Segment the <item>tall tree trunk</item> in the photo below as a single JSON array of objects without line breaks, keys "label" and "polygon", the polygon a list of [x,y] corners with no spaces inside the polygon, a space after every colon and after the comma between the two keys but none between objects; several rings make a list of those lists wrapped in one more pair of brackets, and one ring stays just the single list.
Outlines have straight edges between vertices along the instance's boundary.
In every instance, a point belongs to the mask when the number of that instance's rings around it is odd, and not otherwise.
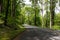
[{"label": "tall tree trunk", "polygon": [[8,9],[9,11],[9,0],[7,0],[7,4],[6,11],[4,23],[5,27],[7,25],[8,13],[9,13]]},{"label": "tall tree trunk", "polygon": [[41,13],[42,17],[42,27],[43,29],[43,24],[44,26],[43,21],[43,6],[41,10],[42,14]]},{"label": "tall tree trunk", "polygon": [[46,11],[46,15],[47,13],[46,18],[46,27],[50,26],[48,24],[48,9],[49,11],[48,6],[48,0],[47,0],[46,9],[47,7]]},{"label": "tall tree trunk", "polygon": [[[12,0],[12,10],[11,14],[13,19],[15,19],[16,15],[16,0]],[[15,20],[11,20],[13,21],[12,26],[16,26]]]},{"label": "tall tree trunk", "polygon": [[44,2],[43,4],[44,0],[39,0],[39,2],[41,5],[41,9],[40,10],[42,14],[41,13],[42,17],[42,29],[44,25],[43,16],[43,9],[44,11],[43,6]]},{"label": "tall tree trunk", "polygon": [[12,17],[15,17],[15,13],[16,9],[15,11],[16,7],[16,0],[11,1],[13,2],[12,5]]},{"label": "tall tree trunk", "polygon": [[37,25],[36,22],[36,12],[37,2],[38,1],[34,0],[34,6],[35,18],[35,25]]},{"label": "tall tree trunk", "polygon": [[29,12],[28,15],[28,25],[30,23],[29,16]]},{"label": "tall tree trunk", "polygon": [[55,5],[55,0],[50,0],[50,14],[51,12],[50,17],[50,28],[54,25],[54,21],[55,11],[55,7],[56,3]]},{"label": "tall tree trunk", "polygon": [[37,25],[36,22],[36,8],[35,11],[35,25]]},{"label": "tall tree trunk", "polygon": [[2,1],[4,0],[0,0],[0,14],[2,11]]},{"label": "tall tree trunk", "polygon": [[1,12],[1,0],[0,1],[0,14]]},{"label": "tall tree trunk", "polygon": [[46,27],[48,27],[48,11],[46,11],[47,15],[46,16]]}]

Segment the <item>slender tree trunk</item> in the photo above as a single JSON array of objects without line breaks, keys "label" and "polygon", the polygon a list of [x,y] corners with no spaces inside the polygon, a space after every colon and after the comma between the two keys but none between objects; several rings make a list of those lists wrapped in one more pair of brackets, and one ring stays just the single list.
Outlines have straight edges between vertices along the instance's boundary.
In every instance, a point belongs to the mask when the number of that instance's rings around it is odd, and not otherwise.
[{"label": "slender tree trunk", "polygon": [[2,11],[2,1],[4,0],[0,0],[0,14]]},{"label": "slender tree trunk", "polygon": [[55,5],[55,0],[50,0],[50,14],[51,12],[50,17],[50,28],[54,25],[54,21],[55,11],[55,7],[56,3]]},{"label": "slender tree trunk", "polygon": [[43,7],[42,9],[42,29],[44,24],[43,21]]},{"label": "slender tree trunk", "polygon": [[1,12],[1,0],[0,1],[0,14]]},{"label": "slender tree trunk", "polygon": [[52,26],[51,15],[50,13],[50,29]]},{"label": "slender tree trunk", "polygon": [[16,7],[16,0],[11,1],[13,2],[12,5],[12,17],[15,17],[15,13],[16,9],[15,11]]},{"label": "slender tree trunk", "polygon": [[46,27],[50,26],[48,24],[48,11],[46,11],[47,15],[46,16]]},{"label": "slender tree trunk", "polygon": [[35,25],[37,25],[36,22],[36,10],[37,2],[38,1],[34,0],[34,6],[35,18]]},{"label": "slender tree trunk", "polygon": [[12,15],[11,13],[13,20],[14,18],[14,21],[12,20],[13,21],[12,26],[16,26],[15,20],[16,22],[15,17],[16,19],[16,0],[12,0]]},{"label": "slender tree trunk", "polygon": [[44,11],[43,6],[43,0],[42,1],[42,5],[41,3],[42,11],[41,9],[42,15],[42,29],[44,25],[43,16],[43,9]]},{"label": "slender tree trunk", "polygon": [[9,13],[8,9],[9,11],[9,0],[7,0],[7,4],[6,11],[4,23],[5,27],[7,25],[8,13]]},{"label": "slender tree trunk", "polygon": [[47,7],[46,12],[47,16],[46,14],[46,27],[50,26],[48,24],[48,3],[47,1],[46,7]]},{"label": "slender tree trunk", "polygon": [[35,11],[35,25],[37,25],[36,22],[36,8]]},{"label": "slender tree trunk", "polygon": [[30,13],[28,11],[28,24],[30,24]]}]

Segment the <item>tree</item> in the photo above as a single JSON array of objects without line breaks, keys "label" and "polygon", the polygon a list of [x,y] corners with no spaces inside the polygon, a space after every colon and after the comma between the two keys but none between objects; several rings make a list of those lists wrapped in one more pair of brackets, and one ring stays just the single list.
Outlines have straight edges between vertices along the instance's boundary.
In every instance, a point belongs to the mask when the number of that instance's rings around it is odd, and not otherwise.
[{"label": "tree", "polygon": [[8,13],[9,7],[9,0],[7,0],[7,4],[6,11],[4,23],[5,27],[7,25],[7,21],[8,15],[9,11]]},{"label": "tree", "polygon": [[47,12],[44,16],[44,26],[47,28],[51,28],[49,27],[50,25],[50,14],[49,10],[47,15]]},{"label": "tree", "polygon": [[29,0],[32,2],[32,6],[34,9],[35,16],[35,20],[34,21],[36,26],[36,10],[35,9],[37,4],[37,0]]},{"label": "tree", "polygon": [[36,19],[38,18],[36,18],[37,14],[38,14],[36,8],[37,10],[38,5],[38,1],[40,0],[30,0],[32,2],[32,6],[34,9],[35,17],[34,21],[36,26],[37,24],[36,20],[37,21]]},{"label": "tree", "polygon": [[[50,14],[49,9],[49,0],[46,0],[45,3],[45,7],[46,13],[44,17],[46,22],[45,21],[45,26],[48,27],[50,23],[49,24],[50,20],[49,22],[50,18]],[[46,17],[46,18],[45,19],[45,17]]]},{"label": "tree", "polygon": [[54,20],[55,12],[56,0],[50,0],[50,14],[51,12],[50,17],[50,29],[54,24]]},{"label": "tree", "polygon": [[3,0],[0,0],[0,13],[1,13],[2,1]]}]

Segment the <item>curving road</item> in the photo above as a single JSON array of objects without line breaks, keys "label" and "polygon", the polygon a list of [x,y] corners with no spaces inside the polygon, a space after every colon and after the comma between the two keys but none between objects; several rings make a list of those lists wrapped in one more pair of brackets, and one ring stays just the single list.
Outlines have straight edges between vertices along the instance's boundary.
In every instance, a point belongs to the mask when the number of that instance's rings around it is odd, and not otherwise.
[{"label": "curving road", "polygon": [[59,37],[60,33],[59,35],[60,32],[55,31],[50,29],[41,29],[38,27],[31,26],[29,25],[23,25],[26,27],[26,31],[23,33],[21,34],[23,35],[17,35],[19,36],[14,39],[15,40],[60,40],[60,35]]}]

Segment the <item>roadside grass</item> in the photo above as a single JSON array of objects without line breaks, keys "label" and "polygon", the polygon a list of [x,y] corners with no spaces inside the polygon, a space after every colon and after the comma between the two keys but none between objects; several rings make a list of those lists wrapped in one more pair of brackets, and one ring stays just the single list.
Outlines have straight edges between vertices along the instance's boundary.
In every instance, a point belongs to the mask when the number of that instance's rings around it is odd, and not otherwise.
[{"label": "roadside grass", "polygon": [[59,25],[55,25],[51,28],[55,30],[60,30],[60,26]]},{"label": "roadside grass", "polygon": [[9,29],[6,27],[2,28],[0,28],[0,40],[12,40],[10,39],[14,37],[25,30],[24,28],[18,28],[17,30],[13,30]]}]

